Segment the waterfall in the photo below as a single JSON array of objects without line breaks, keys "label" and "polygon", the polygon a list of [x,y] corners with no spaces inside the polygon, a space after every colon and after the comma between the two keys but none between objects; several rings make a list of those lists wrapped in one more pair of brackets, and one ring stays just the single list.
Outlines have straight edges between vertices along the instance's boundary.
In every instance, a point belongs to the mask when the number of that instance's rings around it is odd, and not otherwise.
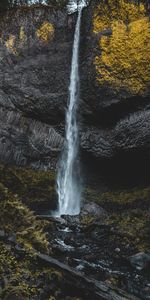
[{"label": "waterfall", "polygon": [[58,169],[57,180],[57,189],[59,206],[58,209],[58,215],[64,215],[62,214],[72,215],[76,215],[80,213],[80,200],[81,196],[80,181],[80,170],[78,154],[78,134],[77,115],[77,111],[79,96],[79,54],[80,32],[82,10],[85,5],[85,1],[80,1],[79,5],[77,6],[78,10],[78,16],[75,29],[74,38],[72,59],[70,80],[69,93],[70,94],[68,107],[66,115],[66,133],[65,140],[66,140],[64,148],[59,165]]}]

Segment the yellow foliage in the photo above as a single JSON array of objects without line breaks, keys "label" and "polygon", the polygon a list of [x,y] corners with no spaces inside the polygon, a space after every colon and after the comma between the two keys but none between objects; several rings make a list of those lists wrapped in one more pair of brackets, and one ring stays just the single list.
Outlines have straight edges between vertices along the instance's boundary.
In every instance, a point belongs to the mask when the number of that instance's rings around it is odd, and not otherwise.
[{"label": "yellow foliage", "polygon": [[16,37],[13,35],[11,33],[8,39],[5,43],[6,46],[9,51],[16,55],[17,55],[17,51],[15,47],[15,45]]},{"label": "yellow foliage", "polygon": [[53,24],[52,24],[48,22],[44,22],[42,25],[36,32],[37,37],[44,42],[47,42],[53,38],[54,34],[54,28]]},{"label": "yellow foliage", "polygon": [[24,28],[22,25],[20,28],[19,38],[20,42],[22,42],[23,43],[26,39],[26,34],[25,33]]},{"label": "yellow foliage", "polygon": [[[5,278],[5,285],[1,286],[0,291],[0,299],[27,299],[25,300],[34,299],[39,299],[44,286],[46,281],[47,285],[49,285],[53,282],[54,274],[58,283],[62,278],[62,274],[54,269],[44,265],[40,264],[36,256],[26,251],[26,253],[22,259],[19,255],[14,255],[14,249],[13,245],[9,245],[3,241],[2,243],[0,240],[0,279]],[[41,285],[37,287],[37,282],[41,281]],[[60,289],[56,289],[55,294]],[[42,273],[42,278],[41,276]]]},{"label": "yellow foliage", "polygon": [[12,234],[16,234],[16,241],[26,249],[29,250],[33,250],[34,248],[37,250],[48,251],[48,242],[45,234],[43,230],[44,224],[39,220],[37,220],[33,213],[23,204],[17,196],[13,194],[0,182],[0,196],[1,194],[0,203],[0,229],[4,230],[7,234],[11,235]]},{"label": "yellow foliage", "polygon": [[102,50],[101,56],[97,56],[94,61],[97,73],[97,78],[100,84],[105,84],[111,88],[113,88],[114,93],[118,92],[121,88],[133,94],[141,94],[146,93],[150,80],[150,29],[149,20],[146,16],[146,10],[144,4],[138,4],[132,1],[122,0],[102,0],[95,10],[93,21],[93,29],[95,33],[102,31],[109,28],[112,32],[111,36],[102,36],[99,42],[100,49]]},{"label": "yellow foliage", "polygon": [[24,43],[26,41],[26,37],[25,33],[24,28],[22,25],[20,28],[19,36],[16,40],[16,36],[12,34],[9,35],[9,37],[5,43],[6,46],[9,51],[15,55],[19,55],[18,45]]},{"label": "yellow foliage", "polygon": [[[20,46],[21,46],[26,42],[27,38],[25,31],[23,26],[20,27],[19,35],[17,36],[10,34],[9,37],[5,43],[6,46],[9,51],[15,55],[19,55],[20,53]],[[41,40],[44,42],[47,42],[53,38],[54,34],[54,27],[51,23],[47,22],[44,22],[40,28],[36,31],[36,36]]]},{"label": "yellow foliage", "polygon": [[131,2],[133,1],[121,0],[107,0],[107,3],[105,0],[101,0],[100,4],[96,7],[94,14],[93,23],[93,29],[95,33],[99,32],[110,27],[113,20],[120,20],[127,24],[145,16],[145,9],[144,4],[142,4],[136,5],[138,4]]},{"label": "yellow foliage", "polygon": [[150,80],[150,25],[148,17],[144,17],[127,25],[122,21],[113,21],[111,25],[112,35],[108,37],[104,36],[100,39],[99,45],[102,51],[102,55],[95,57],[95,64],[97,72],[97,78],[100,84],[106,84],[113,88],[114,92],[122,88],[133,94],[141,94],[146,93]]}]

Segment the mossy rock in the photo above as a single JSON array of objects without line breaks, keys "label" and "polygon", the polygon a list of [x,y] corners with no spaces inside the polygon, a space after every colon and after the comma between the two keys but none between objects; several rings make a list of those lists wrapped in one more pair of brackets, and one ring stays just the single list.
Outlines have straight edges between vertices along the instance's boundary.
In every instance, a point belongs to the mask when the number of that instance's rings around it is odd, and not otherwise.
[{"label": "mossy rock", "polygon": [[126,206],[128,204],[133,204],[139,200],[143,200],[142,201],[150,199],[150,187],[148,186],[146,187],[136,188],[129,190],[111,191],[103,193],[99,193],[99,192],[95,190],[90,188],[86,188],[84,195],[84,196],[87,201],[91,201],[91,200],[99,204],[99,205],[111,203],[116,204],[118,204],[122,206]]},{"label": "mossy rock", "polygon": [[[7,300],[11,299],[12,300],[40,299],[40,294],[44,292],[49,286],[56,284],[53,296],[58,289],[59,291],[59,286],[61,279],[62,281],[62,276],[61,272],[56,271],[52,268],[40,264],[36,256],[28,253],[26,253],[24,257],[20,256],[16,252],[14,247],[0,241],[0,299]],[[52,295],[50,289],[49,296]]]},{"label": "mossy rock", "polygon": [[[51,172],[45,172],[26,169],[22,169],[0,165],[0,230],[4,231],[4,236],[0,242],[0,299],[21,299],[33,299],[39,295],[42,289],[46,288],[45,284],[50,285],[54,273],[53,269],[40,265],[36,255],[37,251],[42,253],[49,254],[50,252],[46,231],[49,231],[53,225],[51,221],[40,220],[30,208],[34,207],[37,199],[41,199],[42,194],[43,203],[39,202],[38,209],[46,201],[50,202],[54,193],[55,174]],[[42,288],[37,286],[37,281],[41,281]],[[60,276],[62,276],[55,273],[55,277],[58,277],[57,283],[58,283]]]},{"label": "mossy rock", "polygon": [[[121,237],[123,243],[127,245],[128,244],[132,245],[137,251],[139,251],[150,252],[150,242],[149,238],[150,232],[150,210],[149,208],[146,212],[145,210],[133,209],[134,210],[129,210],[125,212],[120,214],[114,213],[110,218],[108,222],[110,224],[115,227],[117,231],[121,233]],[[115,235],[114,238],[115,240]]]},{"label": "mossy rock", "polygon": [[24,168],[11,167],[0,165],[0,182],[14,194],[15,194],[19,197],[21,201],[34,210],[38,211],[51,209],[53,210],[57,208],[57,196],[55,190],[55,173],[51,171],[43,171],[35,170]]},{"label": "mossy rock", "polygon": [[[149,239],[150,229],[150,186],[145,187],[141,187],[128,190],[112,191],[100,194],[99,192],[90,188],[87,188],[84,193],[86,201],[92,201],[97,203],[107,211],[109,212],[109,218],[105,222],[115,228],[115,232],[120,232],[120,242],[122,242],[126,245],[129,244],[133,246],[136,251],[143,251],[150,252],[150,243]],[[116,235],[112,235],[112,239],[117,239]]]},{"label": "mossy rock", "polygon": [[4,230],[6,234],[10,236],[15,235],[16,237],[16,242],[22,246],[30,250],[34,248],[41,251],[48,251],[48,244],[45,233],[43,231],[44,226],[46,221],[37,220],[32,211],[24,205],[16,195],[15,196],[6,188],[0,183],[0,195],[1,193],[0,202],[0,218],[1,222],[0,225],[0,229]]}]

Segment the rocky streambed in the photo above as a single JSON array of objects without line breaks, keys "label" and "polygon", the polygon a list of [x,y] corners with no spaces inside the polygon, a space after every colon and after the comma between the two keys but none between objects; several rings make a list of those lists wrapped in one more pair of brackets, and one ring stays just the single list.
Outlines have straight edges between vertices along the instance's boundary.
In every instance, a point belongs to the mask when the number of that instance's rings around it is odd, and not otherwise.
[{"label": "rocky streambed", "polygon": [[[53,225],[53,229],[48,234],[48,238],[53,255],[54,258],[78,272],[95,280],[99,282],[103,282],[107,285],[111,285],[121,289],[130,294],[129,299],[133,299],[131,295],[135,295],[139,299],[148,300],[150,296],[150,283],[149,279],[150,255],[143,252],[136,252],[135,245],[124,243],[124,236],[122,232],[117,230],[113,225],[109,224],[109,216],[107,212],[97,204],[89,203],[84,206],[81,216],[62,216],[62,218],[55,218],[44,215],[39,217],[40,218],[49,220]],[[102,298],[97,298],[93,287],[93,299],[104,299]],[[83,295],[83,299],[88,299],[88,292]],[[115,299],[124,299],[119,297],[119,292]],[[110,299],[107,294],[105,299]],[[69,273],[73,273],[71,269]]]},{"label": "rocky streambed", "polygon": [[150,190],[149,186],[141,186],[125,190],[111,191],[103,192],[99,190],[97,185],[86,186],[83,194],[84,204],[80,216],[63,216],[59,218],[50,217],[57,204],[57,200],[55,192],[55,173],[0,165],[0,203],[1,207],[0,216],[0,298],[5,300],[12,299],[31,299],[35,300],[56,299],[107,299],[119,300],[130,299],[139,299],[148,300],[150,295],[150,281],[149,266],[150,262],[149,231],[149,225],[150,215],[149,208]]}]

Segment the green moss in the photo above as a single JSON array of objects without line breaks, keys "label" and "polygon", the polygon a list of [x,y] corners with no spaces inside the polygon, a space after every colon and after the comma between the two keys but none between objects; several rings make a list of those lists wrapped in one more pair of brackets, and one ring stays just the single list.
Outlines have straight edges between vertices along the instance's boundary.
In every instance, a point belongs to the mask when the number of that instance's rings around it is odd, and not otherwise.
[{"label": "green moss", "polygon": [[[108,223],[114,226],[117,230],[117,231],[121,233],[122,238],[122,242],[124,242],[124,244],[130,244],[134,246],[138,251],[142,251],[149,252],[150,250],[150,242],[149,238],[150,232],[150,209],[146,210],[136,209],[132,209],[134,210],[129,210],[125,212],[119,213],[121,214],[114,213],[109,219]],[[115,235],[113,239],[116,239]]]},{"label": "green moss", "polygon": [[80,223],[84,226],[85,225],[86,226],[92,224],[93,222],[93,221],[97,218],[92,215],[88,215],[90,214],[86,215],[81,215],[80,219]]},{"label": "green moss", "polygon": [[145,188],[140,188],[136,189],[126,190],[114,192],[110,191],[111,192],[106,192],[102,194],[98,194],[97,191],[90,189],[89,188],[85,190],[85,197],[86,199],[91,201],[91,199],[99,204],[111,203],[120,204],[122,205],[132,203],[132,205],[135,201],[140,200],[150,199],[150,187],[143,187]]},{"label": "green moss", "polygon": [[33,209],[40,209],[44,206],[55,208],[57,200],[55,189],[55,173],[51,171],[49,172],[44,171],[40,171],[29,169],[13,167],[9,167],[0,165],[0,182],[14,194],[17,194],[22,201],[27,205]]},{"label": "green moss", "polygon": [[44,234],[42,230],[44,226],[44,222],[37,220],[33,213],[21,202],[18,196],[14,195],[6,188],[0,183],[0,218],[1,222],[0,225],[0,229],[4,230],[8,235],[15,235],[16,242],[28,249],[36,248],[38,250],[48,251],[48,244],[45,233]]},{"label": "green moss", "polygon": [[47,201],[52,201],[52,196],[54,192],[55,178],[55,174],[52,172],[48,172],[36,171],[28,169],[21,169],[14,167],[7,167],[0,164],[0,230],[4,230],[5,237],[0,238],[0,299],[9,300],[16,299],[49,299],[56,299],[59,297],[64,300],[62,289],[62,283],[63,277],[62,273],[49,267],[40,260],[36,255],[37,251],[50,254],[50,249],[46,232],[50,232],[54,225],[52,221],[40,220],[40,217],[36,217],[34,212],[30,208],[39,202],[42,206]]},{"label": "green moss", "polygon": [[[17,299],[33,299],[35,296],[39,298],[39,295],[46,285],[50,285],[55,275],[55,282],[59,285],[60,279],[61,281],[62,276],[61,272],[56,272],[53,268],[45,267],[39,264],[36,257],[28,254],[24,255],[23,259],[16,255],[15,251],[12,247],[0,242],[0,282],[5,282],[5,284],[0,291],[0,299],[8,300]],[[38,286],[38,282],[40,282],[40,286]]]},{"label": "green moss", "polygon": [[41,251],[48,252],[48,244],[46,236],[44,232],[46,229],[51,227],[50,222],[46,221],[42,221],[36,218],[34,214],[29,208],[37,208],[44,207],[45,203],[50,206],[51,202],[55,201],[54,196],[55,174],[52,172],[37,171],[33,170],[14,167],[9,167],[1,165],[0,166],[0,229],[4,230],[7,235],[11,236],[15,236],[16,243],[24,247],[29,250],[35,249]]},{"label": "green moss", "polygon": [[[100,205],[109,212],[109,218],[105,222],[111,225],[116,229],[115,232],[120,232],[121,236],[121,240],[125,245],[130,244],[139,251],[150,251],[150,243],[149,239],[150,231],[150,186],[144,187],[128,190],[113,192],[111,191],[106,193],[100,194],[96,191],[89,188],[85,190],[85,197],[87,201],[94,201]],[[116,235],[111,237],[116,240]]]},{"label": "green moss", "polygon": [[[37,250],[43,253],[50,253],[49,245],[45,231],[48,230],[52,227],[51,221],[39,220],[31,210],[30,207],[34,207],[38,200],[41,206],[43,203],[52,201],[52,195],[54,194],[55,176],[54,172],[45,172],[13,167],[9,167],[0,165],[0,230],[5,231],[5,238],[0,243],[0,299],[32,299],[39,294],[46,283],[49,285],[55,275],[56,281],[60,281],[61,274],[50,268],[41,266],[36,255]],[[22,248],[24,251],[18,252],[16,245]],[[37,282],[41,280],[41,286],[37,288]]]},{"label": "green moss", "polygon": [[28,288],[28,285],[23,284],[20,286],[14,286],[16,287],[9,285],[7,285],[5,289],[3,291],[3,299],[5,300],[9,300],[14,299],[12,300],[23,299],[25,297],[29,297],[30,295]]}]

